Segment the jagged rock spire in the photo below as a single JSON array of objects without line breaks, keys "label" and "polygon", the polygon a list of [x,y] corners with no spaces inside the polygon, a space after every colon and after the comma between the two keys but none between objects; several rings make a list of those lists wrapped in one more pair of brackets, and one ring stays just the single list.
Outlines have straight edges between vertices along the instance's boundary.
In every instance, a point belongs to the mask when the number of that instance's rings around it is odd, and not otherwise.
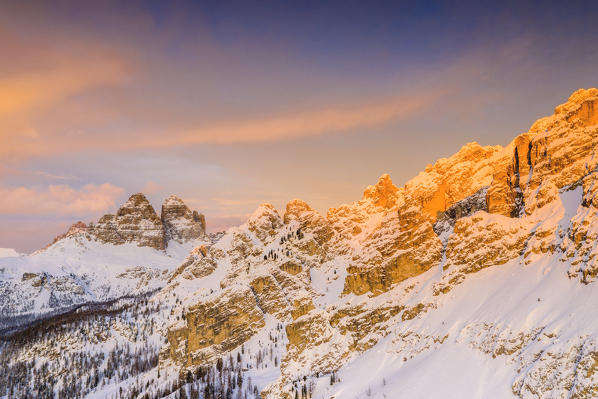
[{"label": "jagged rock spire", "polygon": [[75,223],[67,233],[58,236],[51,245],[60,240],[78,234],[85,235],[89,238],[116,245],[127,243],[134,243],[142,247],[150,247],[160,250],[164,250],[172,240],[182,243],[192,240],[204,238],[206,234],[205,230],[206,224],[204,215],[200,214],[196,211],[191,211],[178,196],[172,195],[166,199],[162,207],[160,218],[143,193],[137,193],[130,196],[128,200],[119,208],[115,214],[107,214],[101,217],[97,223],[91,223],[87,226],[81,222]]},{"label": "jagged rock spire", "polygon": [[115,215],[111,214],[104,215],[96,224],[91,224],[88,229],[89,235],[103,242],[117,245],[132,242],[136,243],[140,246],[148,246],[160,250],[164,250],[166,246],[163,223],[143,193],[135,193],[118,210]]},{"label": "jagged rock spire", "polygon": [[204,237],[206,225],[204,215],[190,209],[179,197],[172,195],[167,198],[162,206],[161,214],[161,218],[164,228],[166,241],[174,240],[181,243],[187,241]]},{"label": "jagged rock spire", "polygon": [[389,175],[384,173],[379,179],[376,185],[370,186],[367,187],[364,192],[364,199],[371,199],[375,205],[385,208],[390,208],[395,205],[398,197],[398,188],[393,183]]},{"label": "jagged rock spire", "polygon": [[268,203],[264,203],[259,206],[250,217],[247,222],[249,230],[253,232],[263,243],[270,237],[274,235],[276,230],[282,226],[282,220],[279,214],[273,205]]}]

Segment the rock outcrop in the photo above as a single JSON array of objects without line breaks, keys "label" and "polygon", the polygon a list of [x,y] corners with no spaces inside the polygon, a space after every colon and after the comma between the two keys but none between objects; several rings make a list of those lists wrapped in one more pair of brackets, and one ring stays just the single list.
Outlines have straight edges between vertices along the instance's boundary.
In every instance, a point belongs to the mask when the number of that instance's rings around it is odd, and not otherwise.
[{"label": "rock outcrop", "polygon": [[164,250],[166,246],[164,227],[160,218],[156,213],[154,209],[145,196],[141,192],[131,196],[124,205],[119,208],[116,214],[108,214],[101,217],[97,223],[89,225],[88,232],[90,236],[102,242],[117,245],[128,243],[135,243],[139,246],[145,246],[154,248],[158,250]]},{"label": "rock outcrop", "polygon": [[275,235],[277,229],[282,226],[282,220],[279,214],[273,205],[266,203],[259,206],[250,217],[248,221],[248,229],[256,235],[262,242],[266,242],[270,238]]},{"label": "rock outcrop", "polygon": [[[181,384],[198,376],[231,387],[251,381],[263,398],[327,397],[331,398],[414,396],[402,386],[425,381],[438,385],[439,372],[455,378],[483,381],[479,388],[459,397],[487,396],[488,389],[502,397],[590,398],[598,394],[598,322],[593,317],[598,301],[598,175],[598,89],[576,91],[548,117],[539,120],[504,147],[468,143],[453,155],[438,160],[400,187],[384,174],[376,184],[366,187],[360,200],[333,208],[324,216],[300,199],[290,200],[281,215],[272,204],[262,204],[244,224],[215,235],[206,235],[204,218],[173,195],[164,202],[160,218],[142,194],[133,195],[117,213],[88,226],[78,222],[48,249],[33,256],[10,257],[0,261],[0,304],[6,321],[19,314],[59,309],[55,304],[77,305],[93,298],[111,299],[159,290],[149,301],[159,316],[151,342],[167,342],[160,352],[160,377],[152,370],[142,376],[134,376],[142,396],[153,383],[171,386],[173,375],[179,373]],[[171,243],[193,242],[194,247],[185,259],[177,244],[172,251],[153,251],[143,248],[90,245],[87,239],[118,245],[126,243],[163,250]],[[117,260],[97,274],[106,247]],[[435,360],[429,381],[412,367],[426,367]],[[142,253],[151,267],[137,265]],[[133,307],[131,312],[146,320],[146,314]],[[128,335],[135,342],[147,331]],[[234,397],[243,392],[227,389]],[[351,381],[357,370],[359,381]]]},{"label": "rock outcrop", "polygon": [[60,234],[53,239],[54,240],[43,249],[45,249],[59,241],[65,238],[87,233],[87,226],[83,221],[78,221],[69,227],[67,232]]},{"label": "rock outcrop", "polygon": [[142,247],[149,247],[159,250],[164,250],[172,240],[182,244],[191,241],[198,240],[211,241],[206,232],[205,216],[189,209],[179,197],[172,195],[166,199],[162,206],[161,218],[159,217],[143,193],[133,194],[114,214],[107,214],[103,216],[95,223],[86,224],[82,222],[78,222],[72,225],[67,232],[58,236],[46,248],[66,238],[73,237],[83,237],[114,245],[132,243]]},{"label": "rock outcrop", "polygon": [[205,238],[206,234],[206,227],[204,215],[200,214],[196,211],[191,211],[179,197],[172,195],[165,200],[162,206],[161,219],[164,226],[165,237],[166,241],[174,240],[180,243],[201,238]]},{"label": "rock outcrop", "polygon": [[256,333],[265,325],[263,313],[258,306],[255,298],[249,288],[241,289],[231,289],[225,291],[219,296],[211,300],[201,302],[194,306],[190,307],[184,316],[185,323],[169,329],[168,336],[171,356],[176,359],[184,359],[184,365],[209,363],[238,347]]}]

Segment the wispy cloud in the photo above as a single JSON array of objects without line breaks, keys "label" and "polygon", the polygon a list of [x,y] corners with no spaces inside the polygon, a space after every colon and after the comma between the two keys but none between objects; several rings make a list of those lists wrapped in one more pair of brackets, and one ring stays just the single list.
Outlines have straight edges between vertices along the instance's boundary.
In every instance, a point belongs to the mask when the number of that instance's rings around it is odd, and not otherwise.
[{"label": "wispy cloud", "polygon": [[0,29],[0,48],[2,48],[2,58],[11,61],[0,66],[0,139],[2,143],[0,154],[4,159],[17,159],[46,154],[62,147],[65,151],[72,143],[69,138],[82,135],[81,132],[75,132],[68,126],[75,120],[86,119],[90,122],[98,121],[89,117],[94,116],[93,106],[84,111],[68,104],[80,105],[84,102],[76,97],[109,87],[125,84],[129,77],[131,59],[123,53],[91,39],[50,35],[23,35],[11,31],[4,25]]},{"label": "wispy cloud", "polygon": [[[304,112],[289,113],[285,115],[277,115],[266,118],[237,122],[226,122],[200,127],[170,137],[165,141],[174,145],[212,142],[223,144],[245,142],[275,141],[314,136],[322,134],[332,134],[346,131],[357,128],[369,127],[400,119],[411,117],[439,98],[439,92],[429,93],[407,94],[400,97],[350,106],[335,106]],[[154,144],[159,145],[165,142],[159,138]]]},{"label": "wispy cloud", "polygon": [[103,134],[65,134],[61,132],[54,134],[28,134],[24,131],[7,139],[9,145],[0,150],[0,153],[39,155],[62,153],[66,151],[92,149],[102,149],[115,151],[138,149],[161,149],[201,144],[228,144],[260,142],[271,142],[297,139],[327,134],[338,134],[360,128],[369,128],[379,125],[412,117],[438,100],[443,93],[436,91],[427,93],[406,93],[400,96],[348,105],[332,105],[316,109],[289,111],[264,117],[233,121],[227,120],[219,120],[204,124],[187,121],[182,124],[189,126],[185,128],[174,126],[165,131],[127,131],[119,135],[117,139],[109,139]]},{"label": "wispy cloud", "polygon": [[124,192],[123,188],[107,183],[99,185],[89,184],[77,190],[67,185],[51,185],[44,189],[21,187],[12,188],[0,186],[0,215],[38,215],[83,217],[94,216],[115,207],[117,199],[123,196]]},{"label": "wispy cloud", "polygon": [[78,178],[74,176],[68,175],[58,175],[43,171],[34,171],[33,174],[50,179],[55,180],[78,180]]},{"label": "wispy cloud", "polygon": [[[29,71],[13,74],[0,78],[0,118],[34,110],[38,107],[52,105],[68,96],[95,86],[121,81],[124,73],[122,64],[115,60],[98,57],[96,58],[80,60],[76,59],[68,59],[48,65],[46,70]],[[36,137],[37,133],[33,130],[29,130],[23,133]]]}]

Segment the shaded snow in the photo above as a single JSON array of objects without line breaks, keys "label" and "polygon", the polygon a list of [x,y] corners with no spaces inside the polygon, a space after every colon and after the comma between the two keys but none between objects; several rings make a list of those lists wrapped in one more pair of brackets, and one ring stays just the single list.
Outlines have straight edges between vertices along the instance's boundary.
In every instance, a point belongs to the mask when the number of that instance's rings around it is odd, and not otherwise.
[{"label": "shaded snow", "polygon": [[4,258],[15,257],[21,256],[22,255],[15,250],[11,248],[0,248],[0,258]]}]

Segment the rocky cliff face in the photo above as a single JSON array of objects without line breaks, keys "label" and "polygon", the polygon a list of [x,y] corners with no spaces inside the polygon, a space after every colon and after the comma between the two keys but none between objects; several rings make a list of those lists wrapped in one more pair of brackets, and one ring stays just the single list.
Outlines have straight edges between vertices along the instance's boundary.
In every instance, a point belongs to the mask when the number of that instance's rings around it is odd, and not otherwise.
[{"label": "rocky cliff face", "polygon": [[[590,328],[590,336],[577,332],[574,318],[566,329],[561,315],[550,312],[555,303],[535,309],[546,294],[542,284],[574,287],[571,292],[582,292],[584,285],[592,284],[598,274],[596,200],[598,125],[598,89],[576,91],[553,115],[537,121],[527,133],[521,134],[505,147],[484,147],[472,142],[450,157],[441,159],[399,188],[384,174],[376,185],[367,187],[361,201],[331,209],[324,218],[301,200],[290,201],[282,218],[271,205],[262,205],[244,226],[230,230],[211,248],[221,255],[198,271],[186,277],[174,277],[164,292],[178,292],[189,309],[218,306],[245,306],[237,327],[250,325],[249,334],[239,334],[231,317],[214,324],[203,322],[201,331],[192,326],[198,314],[171,328],[169,361],[188,368],[211,361],[188,342],[204,342],[212,357],[224,356],[260,331],[260,315],[284,322],[288,342],[280,366],[281,375],[261,393],[266,397],[293,397],[299,378],[344,370],[364,358],[370,349],[380,344],[403,364],[425,352],[461,345],[517,364],[507,392],[520,397],[587,396],[598,389],[593,376],[593,348],[598,342],[598,329]],[[489,285],[495,277],[497,289],[509,289],[513,297],[539,296],[515,309],[505,303],[505,312],[484,290],[478,291],[469,281],[480,273]],[[562,373],[558,361],[577,358],[585,359],[581,369],[547,381],[541,377],[543,372]],[[485,316],[460,299],[466,292],[493,309]],[[517,286],[505,276],[521,269],[528,281]],[[210,337],[221,336],[232,345],[208,344]],[[464,319],[455,319],[452,314],[454,306],[462,307]],[[546,356],[548,348],[558,342],[568,342]],[[243,302],[232,293],[245,292]],[[331,387],[320,391],[332,396]],[[523,312],[532,312],[533,316],[518,316]],[[490,342],[502,342],[490,350]]]},{"label": "rocky cliff face", "polygon": [[145,196],[141,192],[131,196],[128,200],[114,215],[110,214],[105,215],[96,223],[92,223],[86,229],[86,233],[90,238],[115,245],[127,243],[134,243],[142,247],[150,247],[160,250],[164,250],[170,241],[184,243],[189,241],[207,239],[205,217],[196,211],[191,211],[180,198],[173,195],[167,198],[162,206],[161,217],[159,217]]},{"label": "rocky cliff face", "polygon": [[205,238],[206,234],[206,224],[204,215],[200,214],[196,211],[191,211],[184,203],[181,199],[173,195],[167,198],[162,206],[161,217],[162,223],[164,227],[165,239],[167,241],[174,240],[180,243],[193,240]]},{"label": "rocky cliff face", "polygon": [[88,231],[90,236],[102,242],[117,245],[133,242],[140,246],[147,246],[160,250],[164,250],[166,246],[165,237],[165,231],[161,220],[156,213],[154,209],[145,196],[141,192],[131,196],[123,206],[121,206],[115,214],[107,214],[100,218],[98,222],[89,226]]}]

